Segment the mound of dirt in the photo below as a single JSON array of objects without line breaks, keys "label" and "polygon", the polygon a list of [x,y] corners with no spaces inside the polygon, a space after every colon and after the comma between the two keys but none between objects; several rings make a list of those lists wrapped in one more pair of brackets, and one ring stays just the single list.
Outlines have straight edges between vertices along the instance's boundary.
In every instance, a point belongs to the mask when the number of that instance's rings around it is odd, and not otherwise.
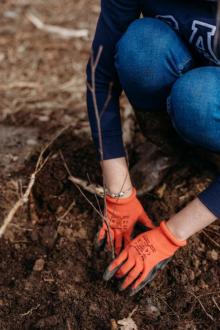
[{"label": "mound of dirt", "polygon": [[[130,298],[127,292],[122,293],[118,291],[118,282],[113,280],[109,283],[103,282],[102,275],[111,257],[104,252],[97,253],[94,249],[93,241],[101,221],[76,188],[68,179],[68,175],[61,157],[61,152],[72,174],[86,180],[88,172],[92,182],[100,183],[100,173],[94,149],[86,140],[75,136],[70,128],[60,136],[49,150],[50,156],[45,166],[38,175],[33,194],[31,218],[29,224],[29,230],[24,231],[22,241],[1,241],[1,329],[111,329],[113,323],[126,317],[136,308],[136,311],[132,317],[139,329],[217,329],[219,322],[219,312],[217,305],[220,289],[219,281],[218,252],[205,235],[201,234],[190,240],[188,246],[180,251],[169,265],[150,285],[134,297]],[[192,194],[196,194],[196,190],[205,180],[197,167],[190,166],[178,168],[165,179],[166,188],[162,196],[160,186],[149,196],[145,196],[142,201],[146,209],[155,216],[155,220],[159,220],[161,214],[166,217],[171,212],[179,207],[179,202],[185,191],[185,199],[193,198],[188,192],[189,187],[194,187]],[[90,193],[86,196],[96,205],[97,201]],[[178,180],[182,181],[182,186],[178,187]],[[213,230],[218,235],[217,229],[213,226]],[[72,208],[66,213],[71,204]]]}]

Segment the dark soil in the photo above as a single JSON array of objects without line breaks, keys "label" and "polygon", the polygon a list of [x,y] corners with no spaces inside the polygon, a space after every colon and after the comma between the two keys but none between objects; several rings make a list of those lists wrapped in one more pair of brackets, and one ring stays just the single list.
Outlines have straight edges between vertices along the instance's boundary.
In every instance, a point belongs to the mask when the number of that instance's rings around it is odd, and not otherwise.
[{"label": "dark soil", "polygon": [[[94,238],[101,220],[75,186],[69,181],[62,154],[72,175],[82,179],[100,184],[101,180],[100,170],[95,151],[91,142],[86,113],[84,91],[84,69],[88,56],[90,40],[73,39],[68,41],[50,36],[34,28],[26,18],[26,12],[31,11],[37,13],[45,22],[72,28],[87,28],[93,32],[98,11],[98,2],[80,0],[74,1],[66,0],[61,2],[53,0],[45,2],[39,1],[4,1],[0,11],[2,22],[0,33],[0,64],[2,75],[0,90],[2,101],[0,107],[1,126],[0,167],[0,212],[2,220],[28,185],[30,175],[34,170],[40,151],[45,143],[50,142],[60,129],[71,124],[54,141],[47,151],[48,161],[38,174],[29,203],[17,214],[0,243],[0,329],[5,330],[25,329],[88,330],[114,329],[112,320],[117,321],[127,317],[137,307],[132,317],[139,330],[158,329],[220,329],[220,284],[219,245],[220,227],[217,222],[189,240],[187,247],[178,252],[175,257],[162,273],[147,287],[133,298],[129,297],[127,292],[122,293],[118,291],[118,282],[105,283],[102,279],[103,273],[111,257],[104,252],[97,253],[94,248]],[[203,190],[216,174],[215,168],[199,158],[189,151],[181,162],[169,171],[164,181],[149,194],[144,195],[141,200],[145,208],[156,223],[176,212]],[[143,144],[144,140],[137,127],[133,144],[129,149],[132,166],[136,164],[138,159],[135,146]],[[21,81],[36,82],[36,87],[18,87]],[[93,195],[86,193],[87,197],[97,206],[97,201]],[[63,87],[66,82],[72,82],[67,86]]]}]

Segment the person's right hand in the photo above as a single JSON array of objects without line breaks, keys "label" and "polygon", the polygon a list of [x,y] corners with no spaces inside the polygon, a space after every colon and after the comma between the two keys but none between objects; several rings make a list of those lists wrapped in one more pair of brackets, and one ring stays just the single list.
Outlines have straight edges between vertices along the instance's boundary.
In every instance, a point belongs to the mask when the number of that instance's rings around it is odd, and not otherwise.
[{"label": "person's right hand", "polygon": [[108,267],[104,275],[104,279],[107,280],[111,279],[115,274],[117,278],[125,278],[121,286],[122,291],[131,285],[131,295],[133,295],[143,288],[147,284],[151,282],[159,270],[162,270],[171,259],[175,252],[181,247],[186,245],[186,240],[180,241],[170,232],[164,220],[160,225],[160,226],[146,232],[137,236]]},{"label": "person's right hand", "polygon": [[[138,221],[146,227],[151,229],[155,227],[144,210],[140,202],[137,198],[135,188],[133,188],[131,196],[127,198],[113,198],[108,195],[106,197],[106,209],[104,213],[108,221],[110,234],[115,250],[116,256],[121,252],[122,246],[126,247],[131,240],[131,235],[133,231],[135,225]],[[104,245],[107,241],[107,246],[110,251],[111,245],[109,234],[106,223],[104,223],[98,234],[97,241],[97,246],[100,247]]]}]

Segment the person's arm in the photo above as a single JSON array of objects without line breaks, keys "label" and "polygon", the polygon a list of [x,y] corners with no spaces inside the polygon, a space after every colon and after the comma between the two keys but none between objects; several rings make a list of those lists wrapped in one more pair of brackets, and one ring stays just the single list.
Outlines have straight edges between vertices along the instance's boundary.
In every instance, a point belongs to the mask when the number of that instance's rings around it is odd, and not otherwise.
[{"label": "person's arm", "polygon": [[[139,0],[101,0],[101,13],[98,22],[92,48],[93,58],[95,59],[100,48],[103,47],[103,50],[95,72],[95,84],[97,104],[99,113],[101,113],[103,109],[109,94],[110,83],[112,84],[110,101],[107,107],[101,117],[101,125],[104,160],[124,157],[125,153],[122,139],[121,124],[119,106],[119,97],[121,93],[121,87],[114,64],[115,48],[118,41],[126,30],[130,23],[140,16],[140,7]],[[90,124],[92,132],[92,136],[97,149],[99,149],[99,140],[96,119],[91,91],[87,87],[87,105]],[[87,67],[87,81],[91,86],[91,61],[89,60]]]},{"label": "person's arm", "polygon": [[[107,237],[107,245],[110,249],[110,237],[115,248],[116,254],[120,252],[123,243],[125,246],[130,240],[135,223],[139,221],[147,227],[153,228],[153,225],[137,198],[135,188],[132,186],[128,170],[122,138],[121,124],[119,104],[119,98],[122,90],[115,67],[114,61],[117,43],[131,22],[140,17],[140,0],[101,0],[101,11],[92,48],[93,56],[93,62],[102,46],[101,56],[98,62],[95,73],[95,87],[98,112],[101,113],[101,130],[103,150],[103,160],[101,163],[104,179],[104,183],[107,188],[106,206],[105,213],[107,215],[109,228],[107,228],[106,223],[103,224],[97,236],[97,248],[104,245]],[[90,88],[87,88],[87,98],[88,112],[92,134],[97,150],[99,150],[99,138],[95,113],[92,95]],[[87,82],[90,87],[92,82],[91,69],[91,61],[89,61],[87,67]],[[116,195],[121,192],[126,192],[124,196],[116,199],[111,193]],[[104,107],[108,98],[110,85],[111,87],[111,97],[107,107]],[[102,160],[100,153],[99,154],[99,160]]]},{"label": "person's arm", "polygon": [[220,219],[220,176],[215,180],[214,180],[206,190],[201,193],[200,193],[198,197],[201,202],[208,208],[210,212],[214,214],[216,218]]},{"label": "person's arm", "polygon": [[167,222],[167,226],[172,233],[177,239],[181,240],[185,240],[209,225],[217,219],[217,216],[212,213],[198,198],[196,198],[184,208],[179,212],[170,218]]}]

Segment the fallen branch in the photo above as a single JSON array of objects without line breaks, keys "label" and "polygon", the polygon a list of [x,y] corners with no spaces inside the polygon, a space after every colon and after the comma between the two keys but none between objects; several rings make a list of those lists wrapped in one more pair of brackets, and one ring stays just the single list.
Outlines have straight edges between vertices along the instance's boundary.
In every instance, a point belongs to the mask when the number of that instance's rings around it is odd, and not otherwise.
[{"label": "fallen branch", "polygon": [[94,184],[90,184],[86,181],[79,178],[75,177],[71,175],[68,179],[73,183],[78,185],[86,191],[87,191],[93,194],[97,195],[102,198],[104,197],[104,191],[103,187]]},{"label": "fallen branch", "polygon": [[34,82],[22,81],[16,81],[18,82],[14,82],[7,84],[1,84],[0,86],[0,90],[4,90],[20,88],[23,89],[23,88],[28,89],[35,89],[39,88],[39,84]]},{"label": "fallen branch", "polygon": [[2,237],[6,230],[6,229],[12,220],[14,216],[18,209],[26,203],[28,203],[27,202],[33,186],[35,182],[36,174],[36,172],[34,172],[31,176],[31,178],[27,188],[22,198],[17,201],[14,206],[10,211],[7,216],[4,220],[3,224],[0,229],[0,238]]},{"label": "fallen branch", "polygon": [[88,30],[86,29],[69,29],[53,25],[46,24],[42,22],[39,18],[31,13],[28,13],[27,16],[28,20],[38,29],[49,33],[58,35],[60,37],[65,39],[76,38],[87,38],[88,36]]},{"label": "fallen branch", "polygon": [[39,172],[44,165],[45,164],[45,160],[42,165],[41,163],[42,155],[42,153],[41,153],[37,163],[36,169],[35,169],[34,173],[32,173],[29,183],[25,192],[21,198],[16,202],[14,206],[9,212],[5,219],[4,218],[3,224],[0,228],[0,238],[3,236],[9,224],[10,224],[14,217],[17,211],[24,205],[28,202],[30,194],[34,185],[36,178],[37,173]]},{"label": "fallen branch", "polygon": [[0,228],[0,238],[3,236],[7,228],[12,221],[15,215],[19,209],[27,203],[36,179],[37,174],[39,173],[46,163],[50,155],[48,155],[44,160],[43,158],[44,154],[53,143],[68,127],[65,127],[43,148],[40,154],[35,167],[35,170],[31,175],[29,183],[23,195],[15,204],[3,221],[3,223]]}]

